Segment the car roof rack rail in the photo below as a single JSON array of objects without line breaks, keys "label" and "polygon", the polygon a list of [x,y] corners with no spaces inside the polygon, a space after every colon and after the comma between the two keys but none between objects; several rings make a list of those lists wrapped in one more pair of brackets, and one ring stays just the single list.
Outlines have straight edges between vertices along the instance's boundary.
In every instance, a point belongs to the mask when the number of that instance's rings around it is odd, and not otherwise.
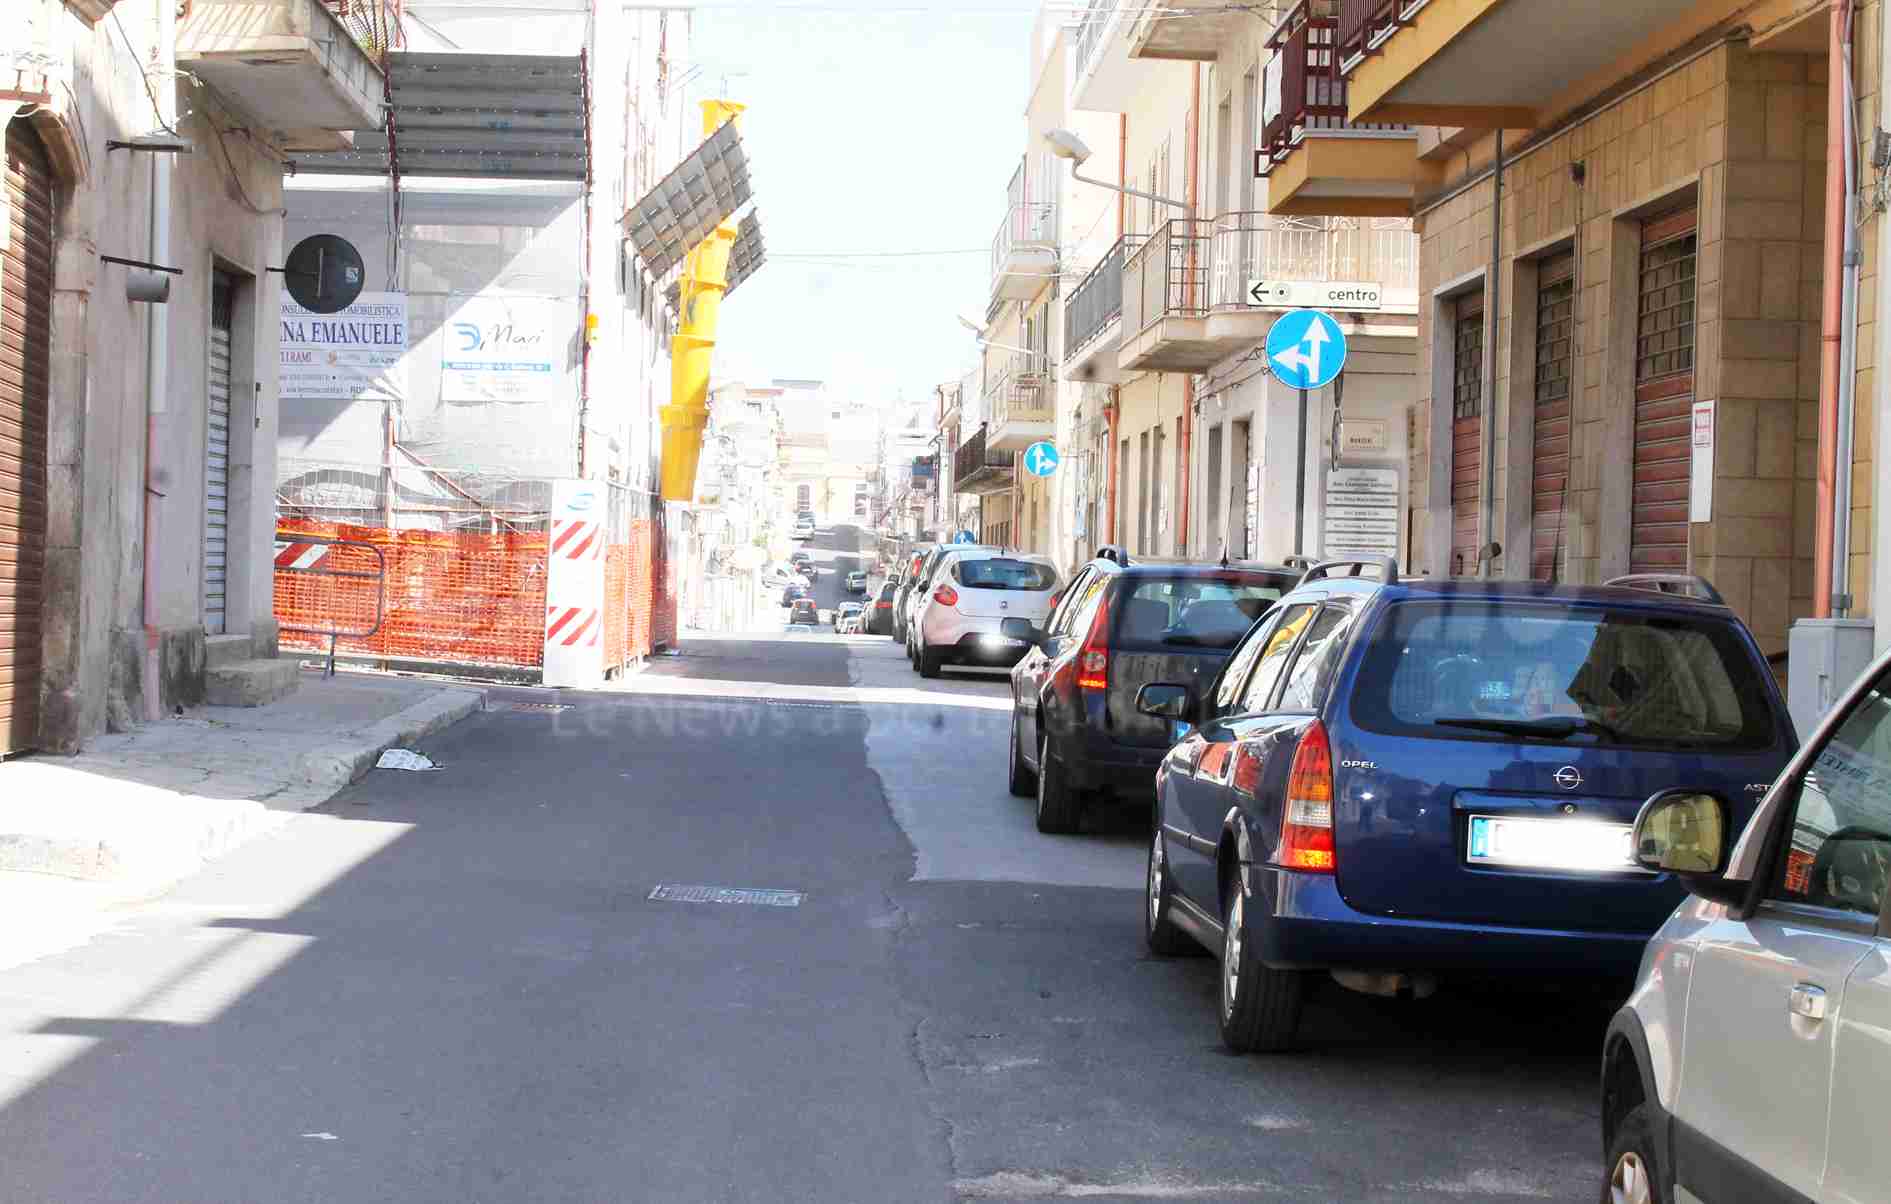
[{"label": "car roof rack rail", "polygon": [[[1400,579],[1397,558],[1387,555],[1368,555],[1326,560],[1310,565],[1298,584],[1303,585],[1313,581],[1337,577],[1360,577],[1363,570],[1372,569],[1377,571],[1383,584],[1396,584]],[[1338,572],[1342,569],[1350,569],[1350,572]],[[1289,559],[1288,567],[1295,567]]]},{"label": "car roof rack rail", "polygon": [[1305,571],[1311,569],[1317,563],[1310,557],[1296,554],[1283,557],[1280,563],[1283,567]]},{"label": "car roof rack rail", "polygon": [[1662,593],[1689,596],[1716,605],[1726,606],[1725,600],[1709,581],[1697,575],[1684,573],[1635,573],[1611,578],[1605,582],[1605,586],[1649,590]]},{"label": "car roof rack rail", "polygon": [[1116,545],[1103,545],[1096,550],[1095,558],[1111,561],[1122,567],[1127,567],[1129,560],[1126,550]]}]

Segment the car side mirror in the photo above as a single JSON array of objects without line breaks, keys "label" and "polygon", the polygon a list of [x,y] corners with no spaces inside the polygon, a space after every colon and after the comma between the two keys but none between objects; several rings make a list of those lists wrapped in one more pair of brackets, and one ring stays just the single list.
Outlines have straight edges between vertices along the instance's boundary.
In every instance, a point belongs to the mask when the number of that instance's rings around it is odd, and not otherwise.
[{"label": "car side mirror", "polygon": [[1192,690],[1184,685],[1164,683],[1151,683],[1140,687],[1135,700],[1137,712],[1149,716],[1192,725],[1196,714],[1196,699]]},{"label": "car side mirror", "polygon": [[1637,815],[1630,838],[1634,863],[1646,870],[1674,873],[1690,892],[1715,902],[1737,903],[1745,896],[1746,883],[1730,883],[1721,876],[1726,867],[1728,818],[1727,805],[1714,794],[1678,788],[1660,792],[1649,798]]},{"label": "car side mirror", "polygon": [[1000,626],[1001,634],[1007,638],[1021,641],[1034,647],[1041,647],[1046,639],[1046,634],[1027,619],[1020,617],[1010,617],[1002,620]]}]

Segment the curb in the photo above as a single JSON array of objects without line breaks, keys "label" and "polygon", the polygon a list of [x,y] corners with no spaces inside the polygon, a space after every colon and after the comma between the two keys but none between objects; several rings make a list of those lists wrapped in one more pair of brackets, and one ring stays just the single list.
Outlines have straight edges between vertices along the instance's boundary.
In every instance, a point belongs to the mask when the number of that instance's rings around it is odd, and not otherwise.
[{"label": "curb", "polygon": [[412,744],[486,708],[487,692],[483,690],[446,689],[342,740],[303,754],[299,764],[302,780],[312,786],[336,792],[365,776],[386,749]]}]

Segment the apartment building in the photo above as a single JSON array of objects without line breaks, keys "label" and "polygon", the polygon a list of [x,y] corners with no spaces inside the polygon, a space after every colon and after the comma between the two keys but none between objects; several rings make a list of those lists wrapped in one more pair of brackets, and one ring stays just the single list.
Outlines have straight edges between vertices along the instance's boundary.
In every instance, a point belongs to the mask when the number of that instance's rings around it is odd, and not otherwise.
[{"label": "apartment building", "polygon": [[[1438,573],[1472,564],[1480,547],[1501,546],[1490,570],[1506,577],[1595,581],[1630,572],[1691,572],[1709,579],[1772,653],[1785,650],[1796,620],[1870,616],[1872,596],[1891,586],[1872,526],[1883,465],[1877,459],[1877,250],[1887,169],[1878,109],[1885,60],[1880,2],[1785,0],[1571,6],[1544,0],[1310,0],[1283,21],[1284,103],[1305,113],[1304,134],[1268,177],[1271,212],[1334,213],[1366,205],[1408,211],[1421,232],[1418,389],[1409,472],[1411,506],[1424,513],[1411,560]],[[1863,649],[1868,624],[1804,628]]]},{"label": "apartment building", "polygon": [[[1075,562],[1106,542],[1139,554],[1278,559],[1296,552],[1406,549],[1416,518],[1401,504],[1416,361],[1417,244],[1407,215],[1366,206],[1335,214],[1269,214],[1261,203],[1281,121],[1278,82],[1269,77],[1275,22],[1222,4],[1145,6],[1097,0],[1062,30],[1047,31],[1028,127],[1027,182],[1037,162],[1064,207],[1056,216],[1057,305],[1044,305],[1043,336],[1031,322],[1033,300],[1010,314],[994,299],[985,377],[990,409],[1020,406],[1016,369],[995,348],[1049,338],[1052,408],[1043,425],[1002,441],[1001,451],[1039,437],[1055,439],[1065,463],[1046,485],[1029,483],[1006,493],[1030,547]],[[1273,379],[1262,352],[1270,327],[1283,310],[1301,305],[1334,310],[1347,336],[1351,354],[1342,384],[1302,396]],[[1008,466],[980,462],[959,487],[988,480],[1004,491]],[[972,470],[970,439],[959,450]]]}]

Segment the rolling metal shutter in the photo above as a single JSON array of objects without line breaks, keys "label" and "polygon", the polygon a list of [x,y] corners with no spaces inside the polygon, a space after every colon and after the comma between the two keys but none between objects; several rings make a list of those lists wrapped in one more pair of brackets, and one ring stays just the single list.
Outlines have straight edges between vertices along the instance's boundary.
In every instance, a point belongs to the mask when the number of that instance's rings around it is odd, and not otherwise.
[{"label": "rolling metal shutter", "polygon": [[234,284],[229,276],[217,272],[213,283],[207,379],[203,580],[203,623],[207,635],[223,634],[226,629],[226,595],[228,562],[228,501],[231,388],[232,321]]},{"label": "rolling metal shutter", "polygon": [[1483,295],[1481,291],[1459,298],[1453,309],[1453,409],[1450,488],[1452,520],[1450,575],[1470,575],[1478,570],[1477,554],[1482,448]]},{"label": "rolling metal shutter", "polygon": [[47,154],[24,120],[8,124],[5,157],[6,219],[10,226],[4,252],[0,252],[0,757],[32,747],[37,739],[42,650],[41,619],[47,512],[47,452],[50,373],[54,179]]},{"label": "rolling metal shutter", "polygon": [[1536,580],[1549,581],[1563,538],[1563,517],[1569,465],[1574,272],[1575,260],[1572,252],[1546,258],[1539,266],[1536,323],[1531,577]]},{"label": "rolling metal shutter", "polygon": [[1635,409],[1630,564],[1632,572],[1685,570],[1688,562],[1688,498],[1691,461],[1690,418],[1694,387],[1696,211],[1689,209],[1644,223],[1640,258],[1638,321],[1635,368]]}]

